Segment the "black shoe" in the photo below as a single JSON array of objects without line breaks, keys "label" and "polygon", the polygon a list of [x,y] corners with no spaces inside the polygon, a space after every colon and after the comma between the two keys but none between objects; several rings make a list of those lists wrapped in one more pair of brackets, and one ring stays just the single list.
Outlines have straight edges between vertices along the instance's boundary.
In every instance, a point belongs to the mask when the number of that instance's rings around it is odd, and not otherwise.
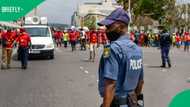
[{"label": "black shoe", "polygon": [[27,69],[26,65],[24,68],[25,69]]},{"label": "black shoe", "polygon": [[171,68],[171,64],[168,64],[168,67]]},{"label": "black shoe", "polygon": [[27,66],[22,66],[22,69],[27,69]]}]

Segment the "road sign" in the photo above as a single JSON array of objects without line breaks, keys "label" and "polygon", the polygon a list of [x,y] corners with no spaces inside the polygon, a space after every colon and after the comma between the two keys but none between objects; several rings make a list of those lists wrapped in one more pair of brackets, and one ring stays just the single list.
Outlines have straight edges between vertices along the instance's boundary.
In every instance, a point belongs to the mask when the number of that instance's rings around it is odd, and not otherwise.
[{"label": "road sign", "polygon": [[28,13],[35,8],[41,3],[46,0],[0,0],[0,21],[15,21],[26,15]]}]

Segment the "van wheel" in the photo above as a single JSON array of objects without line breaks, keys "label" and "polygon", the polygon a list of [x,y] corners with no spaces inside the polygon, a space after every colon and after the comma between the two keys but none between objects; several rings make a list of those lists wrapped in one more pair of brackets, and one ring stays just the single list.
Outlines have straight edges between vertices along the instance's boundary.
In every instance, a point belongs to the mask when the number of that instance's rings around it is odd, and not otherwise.
[{"label": "van wheel", "polygon": [[50,59],[54,59],[55,58],[54,55],[55,54],[49,56]]}]

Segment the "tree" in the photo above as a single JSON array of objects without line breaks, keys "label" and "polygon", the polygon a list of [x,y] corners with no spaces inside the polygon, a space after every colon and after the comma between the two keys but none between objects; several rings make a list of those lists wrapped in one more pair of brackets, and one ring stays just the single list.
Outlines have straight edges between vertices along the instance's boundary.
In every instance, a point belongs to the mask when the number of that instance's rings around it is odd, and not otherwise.
[{"label": "tree", "polygon": [[87,17],[86,17],[84,21],[84,26],[89,27],[87,28],[92,29],[96,28],[96,17],[92,15],[91,15]]},{"label": "tree", "polygon": [[[128,4],[129,0],[116,0],[116,2],[123,6],[125,10],[127,10],[129,5]],[[131,0],[131,7],[135,7],[134,6],[137,2],[139,0]]]},{"label": "tree", "polygon": [[[171,12],[173,11],[175,7],[175,0],[130,0],[132,1],[131,4],[132,9],[131,9],[133,14],[132,15],[134,24],[140,23],[135,21],[138,19],[140,18],[138,17],[148,17],[155,20],[159,21],[160,19],[165,18],[169,18],[166,20],[169,22],[171,21],[169,17],[168,17],[169,13],[175,14],[175,10],[173,13]],[[128,0],[117,0],[118,3],[124,6],[124,9],[128,8]],[[165,20],[167,19],[163,19]]]}]

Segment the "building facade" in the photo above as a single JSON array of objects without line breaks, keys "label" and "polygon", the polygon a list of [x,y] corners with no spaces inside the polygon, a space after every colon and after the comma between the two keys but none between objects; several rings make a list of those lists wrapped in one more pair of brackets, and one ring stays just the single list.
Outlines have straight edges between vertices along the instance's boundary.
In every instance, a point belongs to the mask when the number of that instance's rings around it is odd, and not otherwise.
[{"label": "building facade", "polygon": [[114,10],[118,7],[120,7],[117,4],[112,2],[112,0],[103,0],[100,2],[86,2],[83,4],[78,6],[78,8],[76,12],[74,12],[74,15],[73,13],[71,24],[74,26],[78,26],[76,27],[83,26],[84,26],[84,21],[88,20],[90,18],[88,17],[94,16],[96,18],[96,22],[100,21],[101,20],[111,13]]}]

